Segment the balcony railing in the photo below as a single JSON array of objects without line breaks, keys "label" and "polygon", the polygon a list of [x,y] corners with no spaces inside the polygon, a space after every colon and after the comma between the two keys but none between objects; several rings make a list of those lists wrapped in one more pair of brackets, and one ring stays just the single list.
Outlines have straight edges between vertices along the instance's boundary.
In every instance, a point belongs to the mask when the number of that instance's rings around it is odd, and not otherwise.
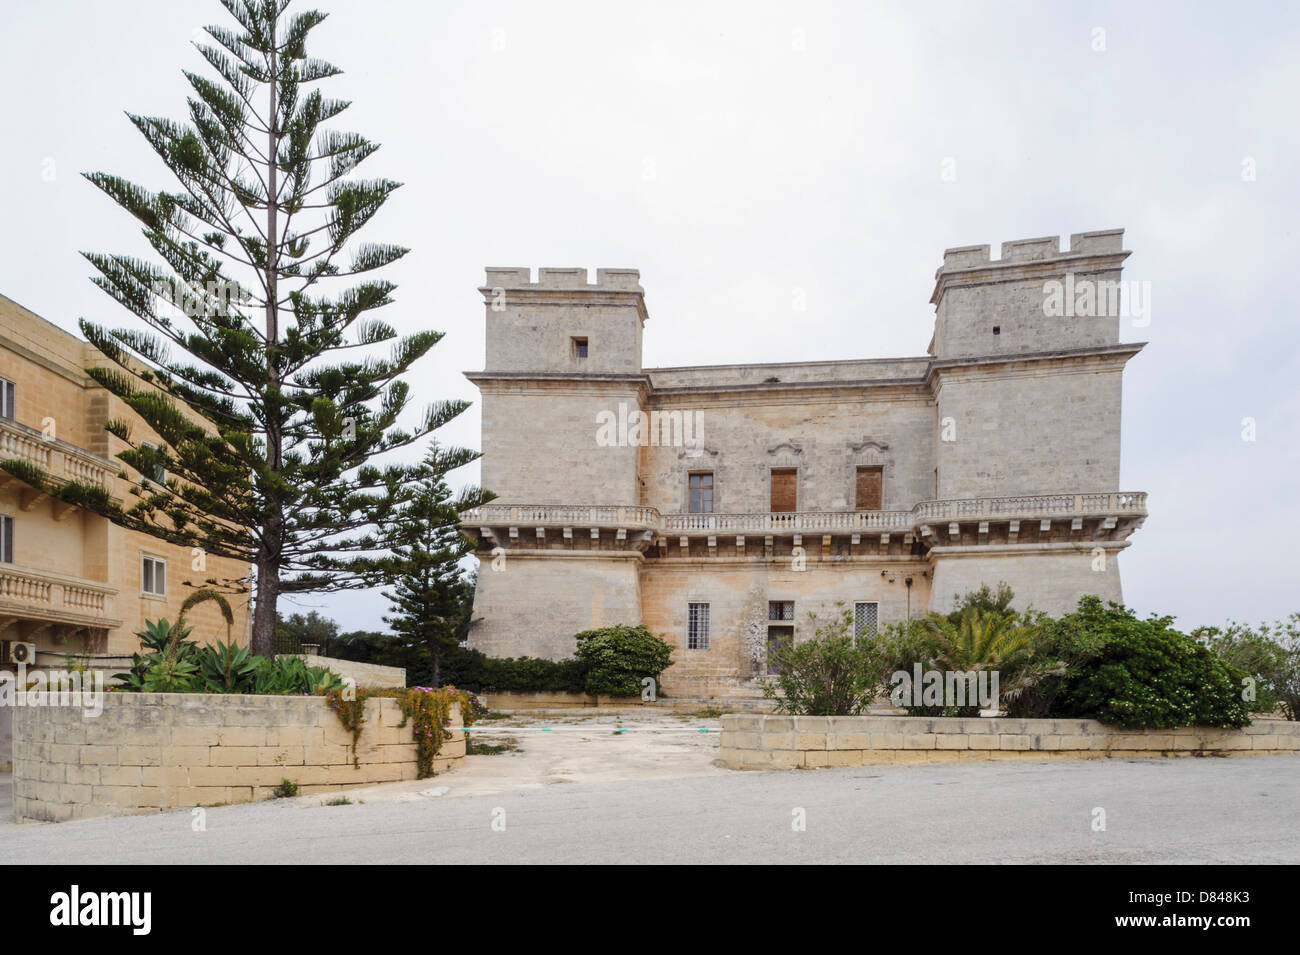
[{"label": "balcony railing", "polygon": [[658,529],[661,521],[660,513],[656,508],[637,506],[572,505],[509,505],[487,504],[461,513],[461,523],[468,525],[585,526],[632,527]]},{"label": "balcony railing", "polygon": [[653,507],[619,506],[490,504],[464,511],[460,519],[465,526],[569,526],[643,528],[665,533],[722,532],[726,533],[805,532],[911,531],[925,524],[942,521],[1107,516],[1146,516],[1146,492],[1108,492],[1104,493],[1011,496],[920,502],[910,510],[757,512],[753,513],[663,514]]},{"label": "balcony railing", "polygon": [[80,482],[110,489],[112,479],[118,470],[112,463],[89,452],[61,441],[46,438],[40,433],[11,421],[0,420],[0,460],[18,459],[39,467],[53,480],[61,483]]},{"label": "balcony railing", "polygon": [[903,530],[910,529],[913,523],[910,511],[797,511],[793,512],[780,512],[688,514],[671,514],[661,516],[661,529],[666,532],[697,531],[717,531],[743,533],[747,531],[810,532],[828,531]]},{"label": "balcony railing", "polygon": [[1146,513],[1146,492],[1116,492],[1083,494],[1013,496],[921,502],[911,512],[917,522],[945,520],[1062,516],[1066,517]]},{"label": "balcony railing", "polygon": [[121,622],[112,619],[117,589],[101,582],[11,565],[0,565],[0,614],[8,616],[24,616],[110,627]]}]

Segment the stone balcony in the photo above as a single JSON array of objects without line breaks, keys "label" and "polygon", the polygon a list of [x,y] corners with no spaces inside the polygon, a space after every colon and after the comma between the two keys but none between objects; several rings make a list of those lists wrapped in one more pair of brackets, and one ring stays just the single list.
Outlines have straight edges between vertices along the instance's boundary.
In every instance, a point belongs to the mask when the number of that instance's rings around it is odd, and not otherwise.
[{"label": "stone balcony", "polygon": [[497,546],[536,550],[657,549],[659,555],[758,556],[785,553],[792,547],[820,544],[822,551],[846,556],[917,557],[931,547],[1125,540],[1147,517],[1145,492],[1102,492],[1096,493],[994,497],[921,502],[909,510],[757,512],[746,513],[664,514],[652,507],[633,506],[543,505],[488,504],[462,513],[462,525],[491,549]]},{"label": "stone balcony", "polygon": [[[50,480],[58,484],[78,482],[103,488],[112,493],[114,478],[120,469],[114,463],[76,446],[56,439],[46,438],[42,433],[12,421],[0,420],[0,461],[20,460],[40,468]],[[45,496],[35,489],[28,489],[21,494],[20,507],[26,511],[31,509]],[[0,470],[0,487],[16,478]],[[67,514],[68,506],[56,509],[55,517],[60,520]]]},{"label": "stone balcony", "polygon": [[23,621],[32,624],[25,628],[20,639],[29,639],[37,632],[60,625],[74,629],[111,629],[122,625],[122,621],[114,616],[117,589],[101,582],[10,564],[0,564],[0,629],[16,622]]}]

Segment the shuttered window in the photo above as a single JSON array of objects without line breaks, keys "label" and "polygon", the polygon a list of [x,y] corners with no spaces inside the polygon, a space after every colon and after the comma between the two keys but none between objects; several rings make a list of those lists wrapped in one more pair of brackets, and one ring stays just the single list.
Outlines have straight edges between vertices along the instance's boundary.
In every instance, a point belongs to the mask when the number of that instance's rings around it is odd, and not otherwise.
[{"label": "shuttered window", "polygon": [[13,563],[13,542],[14,524],[12,516],[0,516],[0,562]]},{"label": "shuttered window", "polygon": [[772,512],[792,512],[797,510],[797,469],[771,469],[771,492],[770,496]]},{"label": "shuttered window", "polygon": [[689,474],[688,480],[689,492],[689,513],[713,513],[714,475],[710,472],[697,472]]},{"label": "shuttered window", "polygon": [[855,498],[857,510],[878,510],[882,509],[883,487],[883,466],[859,466],[856,470],[856,494]]},{"label": "shuttered window", "polygon": [[14,383],[5,379],[0,379],[0,418],[12,421],[15,417],[15,387]]}]

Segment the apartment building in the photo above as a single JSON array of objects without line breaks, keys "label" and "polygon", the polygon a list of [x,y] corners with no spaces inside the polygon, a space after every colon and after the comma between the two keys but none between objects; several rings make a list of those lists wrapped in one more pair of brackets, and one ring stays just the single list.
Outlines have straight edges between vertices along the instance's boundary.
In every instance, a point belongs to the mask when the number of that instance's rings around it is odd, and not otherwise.
[{"label": "apartment building", "polygon": [[[14,659],[27,657],[28,666],[61,666],[69,654],[114,673],[140,647],[136,635],[146,620],[176,618],[182,600],[207,577],[241,579],[249,568],[227,559],[208,556],[112,524],[106,519],[45,495],[6,473],[0,471],[0,666],[14,667]],[[114,456],[127,446],[104,428],[113,418],[132,422],[133,438],[158,440],[130,409],[88,377],[84,369],[109,362],[93,346],[0,295],[0,460],[20,459],[41,467],[54,481],[85,481],[106,488],[120,502],[129,502],[128,482],[118,475],[127,467]],[[215,605],[204,603],[187,615],[200,642],[226,638],[226,625]],[[236,640],[246,640],[250,618],[247,595],[232,599]]]}]

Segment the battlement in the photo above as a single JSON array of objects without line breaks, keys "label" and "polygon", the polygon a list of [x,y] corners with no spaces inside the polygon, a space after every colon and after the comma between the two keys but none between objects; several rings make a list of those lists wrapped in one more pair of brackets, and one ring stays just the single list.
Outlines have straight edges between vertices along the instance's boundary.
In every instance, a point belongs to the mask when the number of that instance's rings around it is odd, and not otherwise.
[{"label": "battlement", "polygon": [[991,258],[989,245],[977,245],[945,249],[943,265],[936,274],[950,271],[1096,255],[1123,255],[1123,228],[1071,234],[1068,250],[1061,251],[1059,236],[1052,236],[1002,242],[999,260]]},{"label": "battlement", "polygon": [[586,268],[539,268],[537,281],[532,281],[530,268],[486,267],[485,289],[501,288],[511,290],[622,291],[644,293],[639,281],[639,271],[635,269],[609,268],[596,269],[596,283],[587,282],[588,272]]}]

